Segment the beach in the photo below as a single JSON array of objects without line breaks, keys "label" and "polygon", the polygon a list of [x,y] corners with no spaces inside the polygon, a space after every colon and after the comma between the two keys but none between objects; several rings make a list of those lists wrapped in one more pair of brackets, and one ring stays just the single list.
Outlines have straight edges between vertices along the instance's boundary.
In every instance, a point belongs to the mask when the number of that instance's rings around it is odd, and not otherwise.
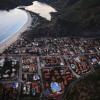
[{"label": "beach", "polygon": [[32,21],[32,18],[30,14],[28,13],[30,12],[24,11],[26,12],[28,17],[27,21],[16,33],[4,42],[0,44],[0,53],[1,53],[6,49],[20,37],[21,33],[26,32],[24,31],[28,30],[31,25]]}]

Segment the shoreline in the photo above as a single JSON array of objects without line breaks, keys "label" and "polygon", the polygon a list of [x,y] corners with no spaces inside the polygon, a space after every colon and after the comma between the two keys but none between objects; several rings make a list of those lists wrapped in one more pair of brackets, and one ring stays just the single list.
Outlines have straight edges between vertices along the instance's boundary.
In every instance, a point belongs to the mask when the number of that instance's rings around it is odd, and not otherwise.
[{"label": "shoreline", "polygon": [[26,12],[28,17],[27,22],[18,30],[20,31],[18,31],[8,39],[4,42],[5,43],[0,44],[0,54],[13,43],[18,40],[18,39],[21,35],[21,34],[27,30],[28,30],[32,23],[32,18],[30,14],[30,13],[25,10],[22,10]]}]

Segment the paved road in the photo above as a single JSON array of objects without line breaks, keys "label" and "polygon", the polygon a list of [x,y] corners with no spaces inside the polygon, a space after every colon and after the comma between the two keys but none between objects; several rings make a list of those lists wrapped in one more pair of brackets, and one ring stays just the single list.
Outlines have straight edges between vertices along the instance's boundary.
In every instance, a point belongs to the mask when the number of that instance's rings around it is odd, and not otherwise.
[{"label": "paved road", "polygon": [[[44,87],[43,82],[41,70],[40,61],[39,57],[37,57],[37,61],[38,69],[38,74],[40,75],[41,79],[42,92],[44,91]],[[41,99],[43,95],[43,92],[41,95]]]}]

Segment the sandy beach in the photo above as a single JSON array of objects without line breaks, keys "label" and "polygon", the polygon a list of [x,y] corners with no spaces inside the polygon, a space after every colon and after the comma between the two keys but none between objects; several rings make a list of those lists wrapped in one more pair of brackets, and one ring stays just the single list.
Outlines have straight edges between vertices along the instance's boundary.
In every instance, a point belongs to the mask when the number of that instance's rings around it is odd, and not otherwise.
[{"label": "sandy beach", "polygon": [[3,43],[0,44],[0,53],[1,53],[13,43],[20,37],[21,33],[26,32],[24,31],[28,30],[31,25],[32,21],[32,18],[30,14],[28,14],[30,13],[26,11],[28,18],[27,22],[22,26],[24,27],[21,27],[19,31],[16,32],[18,33],[16,33],[10,38]]}]

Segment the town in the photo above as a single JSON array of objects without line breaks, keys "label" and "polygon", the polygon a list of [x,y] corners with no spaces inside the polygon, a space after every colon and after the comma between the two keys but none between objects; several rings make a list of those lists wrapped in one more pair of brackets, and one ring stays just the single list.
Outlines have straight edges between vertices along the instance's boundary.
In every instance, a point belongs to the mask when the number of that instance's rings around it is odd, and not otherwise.
[{"label": "town", "polygon": [[32,42],[27,41],[22,37],[19,39],[13,44],[9,47],[1,54],[0,55],[0,84],[2,87],[0,86],[0,100],[6,100],[9,96],[10,100],[22,100],[22,98],[25,98],[24,100],[26,100],[26,98],[31,98],[35,100],[63,100],[62,96],[64,93],[65,89],[67,89],[72,82],[81,77],[90,73],[94,72],[97,67],[100,66],[100,41],[99,39],[91,38],[76,38],[72,37],[60,38],[39,38],[35,39],[34,38]]}]

